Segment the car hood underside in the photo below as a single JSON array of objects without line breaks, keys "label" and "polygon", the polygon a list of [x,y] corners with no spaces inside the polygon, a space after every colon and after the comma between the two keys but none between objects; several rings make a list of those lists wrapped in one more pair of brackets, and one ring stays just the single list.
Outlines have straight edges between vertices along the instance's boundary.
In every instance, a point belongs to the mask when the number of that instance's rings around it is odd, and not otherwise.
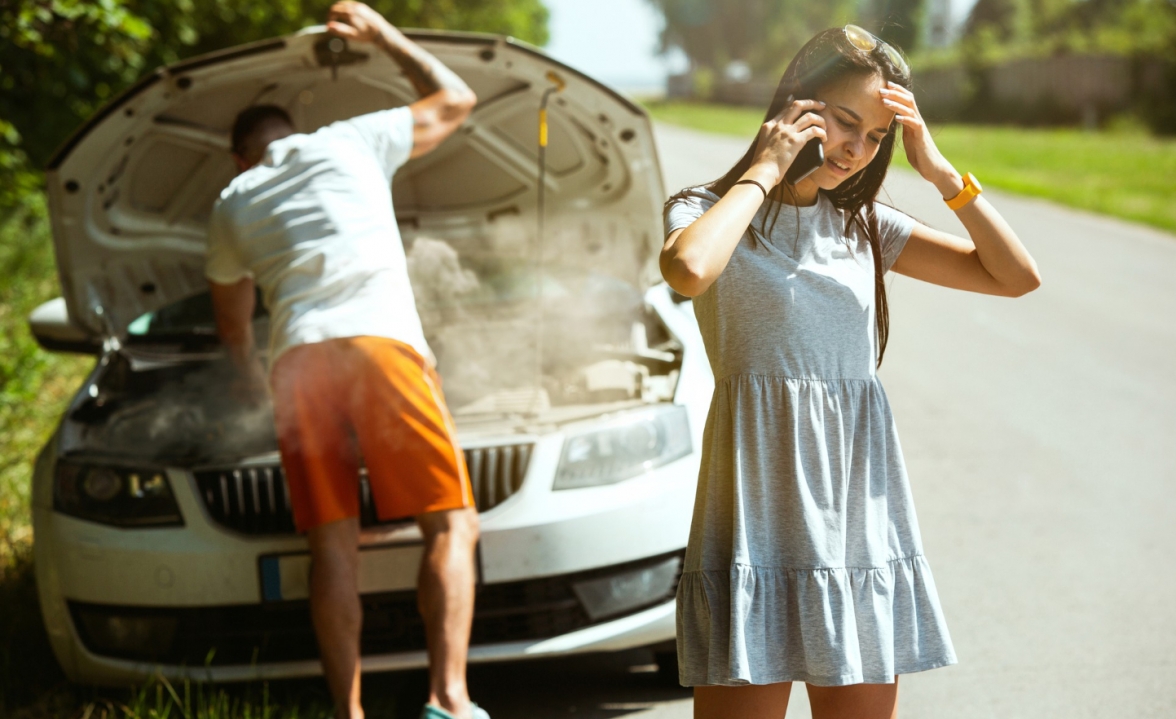
[{"label": "car hood underside", "polygon": [[[158,70],[102,110],[69,140],[49,165],[47,181],[60,277],[71,323],[94,338],[124,337],[137,318],[207,290],[203,274],[207,222],[214,201],[236,172],[228,153],[230,127],[239,110],[253,104],[277,104],[289,110],[299,132],[311,132],[334,121],[412,102],[416,94],[394,63],[374,47],[356,44],[342,49],[319,29],[193,59]],[[435,151],[408,163],[393,180],[397,216],[409,253],[421,238],[432,255],[457,258],[456,270],[491,267],[533,268],[531,280],[495,280],[502,294],[524,295],[564,272],[620,283],[640,292],[657,281],[656,255],[661,243],[660,209],[663,191],[649,119],[641,109],[599,84],[517,41],[490,35],[414,32],[409,35],[462,76],[480,99],[466,126]],[[567,87],[552,97],[547,155],[545,233],[538,238],[538,111],[541,95],[553,86],[553,72]],[[455,275],[425,272],[427,288],[442,306]]]}]

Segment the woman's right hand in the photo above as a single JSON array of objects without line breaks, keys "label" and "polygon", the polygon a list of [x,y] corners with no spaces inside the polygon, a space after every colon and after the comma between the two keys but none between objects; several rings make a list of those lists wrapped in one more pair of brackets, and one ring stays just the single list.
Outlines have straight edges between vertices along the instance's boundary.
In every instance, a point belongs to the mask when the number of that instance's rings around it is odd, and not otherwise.
[{"label": "woman's right hand", "polygon": [[[724,270],[736,246],[765,199],[758,189],[748,189],[747,185],[733,187],[700,217],[688,226],[670,233],[663,247],[659,260],[663,276],[675,291],[690,297],[698,296],[707,290]],[[786,172],[805,145],[812,139],[826,140],[825,120],[815,112],[825,107],[824,103],[813,100],[799,100],[788,104],[779,115],[763,125],[757,138],[751,166],[740,178],[754,180],[765,188],[773,188],[783,180]]]},{"label": "woman's right hand", "polygon": [[773,187],[783,181],[785,174],[803,147],[812,139],[826,140],[825,119],[815,112],[825,107],[825,103],[815,100],[798,100],[790,103],[774,118],[761,126],[749,174],[753,172],[757,175],[770,181],[769,187]]}]

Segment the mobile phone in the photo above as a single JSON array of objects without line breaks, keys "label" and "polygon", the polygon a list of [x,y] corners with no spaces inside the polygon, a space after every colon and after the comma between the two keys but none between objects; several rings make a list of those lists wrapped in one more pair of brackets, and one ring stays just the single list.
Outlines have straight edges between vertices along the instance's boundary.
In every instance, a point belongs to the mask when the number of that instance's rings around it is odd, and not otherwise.
[{"label": "mobile phone", "polygon": [[785,179],[788,183],[794,185],[806,178],[823,165],[825,161],[822,143],[819,138],[814,138],[807,143],[797,155],[786,172]]}]

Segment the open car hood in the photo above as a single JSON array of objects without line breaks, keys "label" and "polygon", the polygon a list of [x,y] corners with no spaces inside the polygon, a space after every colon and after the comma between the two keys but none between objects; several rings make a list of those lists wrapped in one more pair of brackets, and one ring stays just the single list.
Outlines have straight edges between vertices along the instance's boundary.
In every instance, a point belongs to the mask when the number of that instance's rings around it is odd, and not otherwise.
[{"label": "open car hood", "polygon": [[[93,337],[123,337],[136,318],[208,289],[203,276],[207,221],[215,199],[236,173],[228,152],[230,127],[238,111],[251,104],[276,104],[288,109],[299,132],[311,132],[334,121],[412,102],[417,96],[394,62],[374,46],[355,44],[333,53],[321,27],[293,35],[222,51],[158,69],[101,110],[58,151],[46,173],[59,273],[71,323]],[[393,180],[393,197],[406,248],[419,237],[441,240],[482,236],[498,238],[486,246],[505,263],[542,262],[540,275],[572,266],[641,290],[660,280],[655,262],[662,242],[661,213],[663,190],[650,121],[640,108],[599,83],[512,39],[492,35],[411,31],[407,34],[465,79],[480,100],[464,127],[435,151],[404,166]],[[538,109],[542,93],[553,86],[552,71],[567,85],[551,98],[543,239],[537,243]]]}]

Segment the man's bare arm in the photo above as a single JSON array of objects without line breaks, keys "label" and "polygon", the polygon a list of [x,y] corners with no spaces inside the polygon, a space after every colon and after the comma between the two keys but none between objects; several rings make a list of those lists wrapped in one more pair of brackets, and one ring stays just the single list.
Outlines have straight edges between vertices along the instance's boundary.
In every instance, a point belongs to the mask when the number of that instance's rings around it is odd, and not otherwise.
[{"label": "man's bare arm", "polygon": [[248,277],[230,285],[210,282],[210,290],[218,335],[231,360],[238,370],[241,383],[239,389],[248,395],[243,399],[255,400],[265,395],[265,374],[256,352],[252,321],[255,303],[254,281]]},{"label": "man's bare arm", "polygon": [[346,0],[332,6],[329,13],[328,31],[341,37],[376,44],[398,64],[421,98],[410,106],[414,117],[414,145],[411,156],[416,157],[431,151],[458,128],[470,113],[477,101],[475,94],[459,76],[385,20],[381,15],[362,3]]},{"label": "man's bare arm", "polygon": [[418,93],[422,98],[442,90],[452,91],[456,94],[472,94],[471,90],[455,73],[389,23],[376,38],[374,43],[396,61]]}]

